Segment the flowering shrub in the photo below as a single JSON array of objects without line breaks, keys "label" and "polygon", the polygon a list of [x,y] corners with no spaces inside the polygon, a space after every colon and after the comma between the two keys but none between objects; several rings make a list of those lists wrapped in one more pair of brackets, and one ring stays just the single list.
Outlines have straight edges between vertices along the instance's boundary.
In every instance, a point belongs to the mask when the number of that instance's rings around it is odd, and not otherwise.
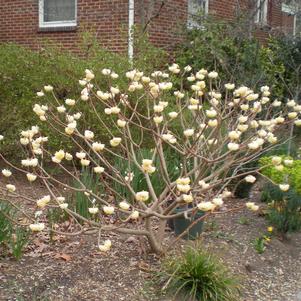
[{"label": "flowering shrub", "polygon": [[[245,86],[236,87],[232,82],[221,86],[217,72],[202,69],[194,73],[189,65],[182,69],[174,63],[167,72],[155,71],[148,76],[136,69],[125,73],[128,83],[127,89],[123,92],[114,82],[120,76],[111,69],[103,69],[98,75],[87,69],[84,78],[78,81],[83,90],[77,99],[66,98],[63,102],[58,99],[52,86],[46,85],[37,95],[39,101],[34,105],[33,110],[37,117],[60,136],[68,139],[77,150],[73,153],[60,149],[52,153],[47,149],[48,137],[36,126],[23,130],[20,134],[20,141],[25,155],[19,167],[5,160],[8,166],[2,172],[6,181],[5,188],[1,188],[10,203],[16,200],[31,200],[36,206],[35,214],[31,218],[30,229],[34,232],[47,230],[45,219],[48,208],[58,207],[80,222],[75,224],[79,234],[91,227],[103,232],[108,231],[145,236],[152,250],[158,253],[163,251],[163,240],[167,221],[181,215],[186,216],[199,210],[206,212],[203,218],[216,213],[231,194],[227,187],[233,179],[244,177],[246,182],[254,183],[261,168],[246,166],[279,142],[276,135],[279,125],[293,122],[299,126],[301,122],[298,118],[301,108],[290,100],[287,107],[280,110],[281,102],[269,99],[270,89],[266,86],[261,87],[258,93]],[[39,180],[48,192],[46,196],[36,199],[26,196],[13,184],[11,176],[13,169],[23,173],[29,183]],[[97,135],[85,122],[85,117],[77,108],[79,104],[87,106],[95,116],[107,135],[102,141],[98,140]],[[72,192],[82,192],[89,202],[88,211],[90,215],[86,217],[73,210],[66,200]],[[97,177],[102,188],[98,191],[88,188],[81,180],[78,165],[90,169]],[[45,160],[51,160],[67,177],[57,177],[46,171],[44,164]],[[136,176],[135,168],[143,175],[146,185],[141,189],[139,185],[132,185]],[[108,238],[105,242],[98,241],[100,251],[109,251],[112,245]],[[152,149],[147,156],[143,157],[144,140],[152,141]],[[179,167],[167,163],[167,155],[181,160]],[[120,171],[115,163],[117,159],[127,163],[127,171]],[[246,206],[255,212],[259,206],[249,201]],[[159,178],[163,185],[158,189],[154,189],[154,184]],[[105,112],[111,122],[101,117],[100,112]],[[127,194],[121,193],[116,184],[123,187]],[[107,89],[100,89],[98,82],[102,84]],[[75,181],[77,185],[70,184],[70,179]],[[289,185],[283,182],[283,190]],[[116,224],[109,223],[115,218]],[[183,210],[175,212],[178,207]]]}]

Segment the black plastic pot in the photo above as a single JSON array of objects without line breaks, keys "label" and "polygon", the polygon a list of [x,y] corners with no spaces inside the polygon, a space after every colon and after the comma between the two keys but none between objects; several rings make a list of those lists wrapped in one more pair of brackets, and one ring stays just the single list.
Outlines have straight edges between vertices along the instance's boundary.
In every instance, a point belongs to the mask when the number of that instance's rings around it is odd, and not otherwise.
[{"label": "black plastic pot", "polygon": [[[173,219],[172,222],[173,222],[173,226],[172,228],[175,233],[177,236],[184,232],[191,224],[192,223],[201,217],[205,214],[203,211],[198,211],[193,215],[188,215],[188,219],[186,219],[184,215],[181,216]],[[193,240],[197,238],[201,233],[203,228],[203,220],[201,220],[191,227],[187,233],[182,237],[185,239]],[[187,209],[176,209],[175,212],[176,214]]]}]

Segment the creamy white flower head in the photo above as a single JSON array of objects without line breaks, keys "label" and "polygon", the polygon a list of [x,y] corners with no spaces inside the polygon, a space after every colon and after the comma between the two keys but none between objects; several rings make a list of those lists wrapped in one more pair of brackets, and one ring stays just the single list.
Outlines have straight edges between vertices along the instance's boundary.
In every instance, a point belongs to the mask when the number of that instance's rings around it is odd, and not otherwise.
[{"label": "creamy white flower head", "polygon": [[281,190],[285,192],[289,190],[290,186],[289,184],[279,184],[280,191]]},{"label": "creamy white flower head", "polygon": [[130,214],[130,219],[131,219],[135,220],[139,218],[139,211],[135,210]]},{"label": "creamy white flower head", "polygon": [[84,152],[76,152],[76,157],[79,159],[84,159],[86,157],[86,153]]},{"label": "creamy white flower head", "polygon": [[211,127],[215,127],[219,124],[218,123],[217,119],[210,119],[208,122],[208,126]]},{"label": "creamy white flower head", "polygon": [[241,123],[244,123],[248,121],[248,116],[241,116],[243,115],[239,116],[238,120],[240,124]]},{"label": "creamy white flower head", "polygon": [[33,108],[33,112],[38,116],[41,117],[45,115],[47,110],[48,110],[47,106],[40,106],[39,104],[35,104]]},{"label": "creamy white flower head", "polygon": [[29,159],[21,160],[21,162],[22,166],[29,167],[36,167],[38,164],[38,159],[36,158],[31,158],[33,159]]},{"label": "creamy white flower head", "polygon": [[55,163],[60,163],[62,159],[63,160],[65,156],[65,151],[63,150],[58,150],[60,151],[55,152],[54,157],[55,160],[56,158],[56,161],[59,161]]},{"label": "creamy white flower head", "polygon": [[4,136],[2,135],[0,135],[0,140],[1,142],[4,138]]},{"label": "creamy white flower head", "polygon": [[293,107],[293,110],[297,112],[301,112],[301,105],[297,105]]},{"label": "creamy white flower head", "polygon": [[66,99],[65,102],[66,105],[70,106],[74,106],[76,102],[75,101],[74,99]]},{"label": "creamy white flower head", "polygon": [[94,137],[94,133],[93,132],[89,130],[85,130],[84,135],[86,139],[88,139],[92,140]]},{"label": "creamy white flower head", "polygon": [[212,71],[208,73],[208,77],[212,79],[214,79],[218,77],[218,73],[216,71]]},{"label": "creamy white flower head", "polygon": [[99,152],[103,150],[104,150],[105,146],[106,145],[98,142],[94,142],[93,144],[92,142],[92,148],[94,151]]},{"label": "creamy white flower head", "polygon": [[137,192],[135,196],[136,200],[139,201],[145,202],[146,201],[149,199],[149,192],[147,191],[139,191],[141,192]]},{"label": "creamy white flower head", "polygon": [[258,99],[259,98],[259,94],[251,93],[247,95],[246,98],[247,101],[253,101]]},{"label": "creamy white flower head", "polygon": [[67,161],[71,161],[73,158],[73,157],[70,153],[66,152],[65,154],[65,158]]},{"label": "creamy white flower head", "polygon": [[224,85],[227,90],[234,90],[235,86],[235,84],[228,83]]},{"label": "creamy white flower head", "polygon": [[275,122],[276,124],[280,124],[284,123],[285,119],[286,118],[282,117],[278,116],[280,117],[275,118]]},{"label": "creamy white flower head", "polygon": [[248,144],[248,148],[252,150],[256,150],[257,149],[261,146],[258,142],[259,141],[256,140],[252,141],[252,142]]},{"label": "creamy white flower head", "polygon": [[81,159],[80,162],[82,166],[89,166],[90,162],[90,160],[85,159]]},{"label": "creamy white flower head", "polygon": [[13,174],[12,173],[11,171],[7,169],[3,169],[2,172],[2,173],[5,177],[9,177]]},{"label": "creamy white flower head", "polygon": [[158,124],[162,123],[163,119],[163,116],[157,116],[153,117],[154,122],[157,124]]},{"label": "creamy white flower head", "polygon": [[97,166],[93,168],[94,172],[98,174],[105,172],[104,171],[104,167],[98,166]]},{"label": "creamy white flower head", "polygon": [[232,196],[232,192],[227,190],[227,187],[222,193],[222,197],[224,198],[228,198]]},{"label": "creamy white flower head", "polygon": [[285,159],[284,162],[285,165],[288,166],[292,166],[294,162],[294,160],[290,159]]},{"label": "creamy white flower head", "polygon": [[127,122],[124,120],[118,119],[117,122],[118,127],[123,128],[126,126]]},{"label": "creamy white flower head", "polygon": [[183,197],[183,201],[186,203],[192,203],[194,198],[193,198],[192,194],[183,194],[182,197]]},{"label": "creamy white flower head", "polygon": [[247,202],[246,205],[247,208],[253,211],[257,211],[259,208],[259,207],[257,204],[256,206],[254,202]]},{"label": "creamy white flower head", "polygon": [[229,142],[227,146],[230,151],[237,151],[239,148],[239,144],[233,142]]},{"label": "creamy white flower head", "polygon": [[141,80],[142,80],[142,82],[147,84],[148,83],[152,80],[148,77],[144,76],[143,76]]},{"label": "creamy white flower head", "polygon": [[276,165],[275,168],[277,171],[283,171],[284,169],[284,167],[281,163],[280,165]]},{"label": "creamy white flower head", "polygon": [[114,138],[110,140],[110,144],[113,148],[114,147],[118,146],[121,142],[121,138],[119,137],[114,137]]},{"label": "creamy white flower head", "polygon": [[288,100],[287,102],[287,106],[290,107],[294,107],[296,104],[295,100]]},{"label": "creamy white flower head", "polygon": [[66,108],[62,105],[57,107],[57,111],[60,113],[64,113],[66,110]]},{"label": "creamy white flower head", "polygon": [[9,192],[15,192],[16,190],[16,189],[15,185],[11,184],[7,184],[6,187]]},{"label": "creamy white flower head", "polygon": [[203,75],[200,71],[198,71],[195,76],[198,80],[203,80],[205,77],[204,73]]},{"label": "creamy white flower head", "polygon": [[298,115],[298,113],[296,112],[292,112],[288,113],[288,118],[291,119],[295,119]]},{"label": "creamy white flower head", "polygon": [[221,196],[213,198],[212,203],[217,206],[219,206],[219,207],[223,205],[224,202],[223,201],[222,197]]},{"label": "creamy white flower head", "polygon": [[216,117],[217,115],[216,109],[215,111],[212,107],[210,110],[206,110],[206,113],[207,117],[212,118]]},{"label": "creamy white flower head", "polygon": [[112,79],[117,79],[119,76],[117,73],[113,72],[112,72],[110,76]]},{"label": "creamy white flower head", "polygon": [[35,94],[39,97],[43,97],[45,95],[43,91],[39,91]]},{"label": "creamy white flower head", "polygon": [[300,125],[301,127],[301,120],[299,119],[298,119],[294,121],[294,124],[299,127]]},{"label": "creamy white flower head", "polygon": [[228,137],[232,140],[238,140],[240,138],[241,134],[241,132],[236,130],[234,131],[230,131],[228,135]]},{"label": "creamy white flower head", "polygon": [[59,204],[59,207],[63,210],[68,208],[68,203],[63,203]]},{"label": "creamy white flower head", "polygon": [[96,92],[97,96],[102,100],[106,101],[111,98],[111,94],[106,92],[103,92],[99,90],[99,91]]},{"label": "creamy white flower head", "polygon": [[268,133],[266,133],[268,132],[263,129],[257,131],[258,136],[263,138],[267,136]]},{"label": "creamy white flower head", "polygon": [[114,114],[119,114],[121,109],[116,106],[115,106],[111,108],[111,113]]},{"label": "creamy white flower head", "polygon": [[191,89],[194,91],[200,91],[201,89],[202,88],[198,85],[191,85]]},{"label": "creamy white flower head", "polygon": [[165,91],[167,91],[171,89],[173,85],[171,82],[163,82],[159,83],[159,89]]},{"label": "creamy white flower head", "polygon": [[44,89],[46,92],[50,92],[53,91],[53,87],[50,85],[46,85],[45,87],[44,85]]},{"label": "creamy white flower head", "polygon": [[190,137],[194,135],[194,129],[186,129],[186,131],[185,129],[183,133],[185,137]]},{"label": "creamy white flower head", "polygon": [[249,183],[254,183],[256,181],[256,177],[252,176],[253,175],[249,175],[245,177],[245,181]]},{"label": "creamy white flower head", "polygon": [[236,96],[245,97],[249,92],[250,91],[248,87],[242,86],[238,88],[234,91],[234,95]]},{"label": "creamy white flower head", "polygon": [[183,178],[178,178],[176,181],[177,184],[185,185],[190,184],[191,181],[189,177],[181,177]]},{"label": "creamy white flower head", "polygon": [[160,105],[154,105],[154,112],[159,113],[163,112],[164,108],[164,106]]},{"label": "creamy white flower head", "polygon": [[173,65],[168,68],[170,72],[174,73],[175,74],[181,73],[179,72],[181,71],[179,65],[174,63]]},{"label": "creamy white flower head", "polygon": [[125,201],[123,201],[119,203],[119,207],[123,210],[129,210],[130,206],[130,204],[129,204]]},{"label": "creamy white flower head", "polygon": [[81,96],[81,100],[86,101],[89,99],[89,93],[82,93]]},{"label": "creamy white flower head", "polygon": [[37,178],[37,176],[31,173],[27,173],[26,176],[29,182],[32,182],[36,180]]},{"label": "creamy white flower head", "polygon": [[35,224],[30,224],[29,227],[31,231],[35,232],[39,232],[44,230],[45,228],[45,224],[43,223],[33,223]]},{"label": "creamy white flower head", "polygon": [[205,211],[213,211],[216,207],[216,205],[211,202],[200,202],[197,206],[199,210],[207,212]]},{"label": "creamy white flower head", "polygon": [[99,208],[97,207],[92,207],[88,208],[89,213],[93,215],[97,214],[99,212]]},{"label": "creamy white flower head", "polygon": [[204,190],[209,188],[210,186],[210,184],[205,182],[204,180],[201,180],[197,183],[201,186],[202,190],[203,188]]},{"label": "creamy white flower head", "polygon": [[272,159],[272,163],[273,165],[277,165],[281,164],[282,160],[283,159],[279,156],[273,156]]},{"label": "creamy white flower head", "polygon": [[51,199],[50,195],[47,195],[37,200],[36,203],[37,207],[42,208],[43,208],[49,203]]},{"label": "creamy white flower head", "polygon": [[189,75],[191,76],[187,77],[187,80],[190,82],[192,82],[196,80],[196,77],[193,75]]},{"label": "creamy white flower head", "polygon": [[104,110],[105,114],[109,115],[113,113],[112,112],[111,108],[105,108]]},{"label": "creamy white flower head", "polygon": [[120,93],[120,90],[116,87],[112,87],[111,86],[110,91],[113,95],[116,95]]},{"label": "creamy white flower head", "polygon": [[130,172],[129,171],[125,177],[125,181],[130,183],[133,179],[134,177],[134,173]]},{"label": "creamy white flower head", "polygon": [[187,193],[186,194],[191,190],[191,186],[188,184],[177,184],[177,190],[183,193]]},{"label": "creamy white flower head", "polygon": [[269,143],[273,144],[277,143],[278,139],[275,135],[274,137],[274,134],[270,133],[269,132],[268,137],[267,139]]},{"label": "creamy white flower head", "polygon": [[282,101],[274,100],[272,104],[273,107],[280,107],[282,103],[280,102]]},{"label": "creamy white flower head", "polygon": [[169,112],[168,114],[171,119],[173,119],[177,118],[178,114],[177,112]]},{"label": "creamy white flower head", "polygon": [[142,162],[142,168],[145,173],[150,173],[150,174],[154,172],[155,172],[156,168],[152,166],[154,165],[151,164],[153,164],[152,160],[148,159],[143,159]]},{"label": "creamy white flower head", "polygon": [[103,208],[102,208],[104,213],[107,215],[111,215],[114,214],[115,208],[112,206],[103,206]]},{"label": "creamy white flower head", "polygon": [[103,243],[105,244],[99,245],[98,246],[99,250],[102,252],[108,252],[111,248],[111,241],[109,240],[107,240]]},{"label": "creamy white flower head", "polygon": [[111,74],[111,70],[107,68],[105,68],[101,70],[101,73],[106,76],[110,75]]},{"label": "creamy white flower head", "polygon": [[86,69],[85,72],[85,78],[90,81],[90,80],[94,79],[95,76],[94,75],[92,71],[88,69]]},{"label": "creamy white flower head", "polygon": [[177,98],[181,99],[184,98],[185,94],[179,91],[175,91],[174,94]]},{"label": "creamy white flower head", "polygon": [[79,80],[79,85],[81,86],[85,86],[87,83],[87,81],[83,79],[81,80]]}]

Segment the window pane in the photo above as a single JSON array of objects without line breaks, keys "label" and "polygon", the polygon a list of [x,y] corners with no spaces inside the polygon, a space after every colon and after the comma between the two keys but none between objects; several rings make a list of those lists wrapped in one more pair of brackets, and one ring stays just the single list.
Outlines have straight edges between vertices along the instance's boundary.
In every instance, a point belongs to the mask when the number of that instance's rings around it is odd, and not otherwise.
[{"label": "window pane", "polygon": [[71,21],[75,20],[75,0],[44,0],[44,22],[59,21]]}]

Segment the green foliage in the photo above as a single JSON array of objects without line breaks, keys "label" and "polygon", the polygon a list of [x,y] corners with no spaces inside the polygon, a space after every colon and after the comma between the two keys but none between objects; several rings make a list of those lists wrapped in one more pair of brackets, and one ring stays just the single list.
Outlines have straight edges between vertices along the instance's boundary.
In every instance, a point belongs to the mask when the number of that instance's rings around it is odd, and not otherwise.
[{"label": "green foliage", "polygon": [[19,226],[15,226],[12,221],[16,219],[16,210],[12,206],[5,202],[0,200],[0,249],[3,249],[4,251],[8,251],[18,260],[22,257],[23,251],[29,240],[29,235],[28,231],[25,227]]},{"label": "green foliage", "polygon": [[[121,158],[116,158],[114,167],[123,175],[127,175],[130,173],[134,174],[133,175],[131,186],[135,192],[149,189],[143,172],[134,164],[131,164],[127,161]],[[166,163],[166,167],[171,181],[173,181],[179,177],[180,171],[178,167],[180,164],[180,159],[177,154],[171,148],[167,148],[164,152]],[[166,185],[161,173],[158,175],[157,173],[149,176],[152,183],[156,195],[160,195]],[[113,183],[115,191],[117,191],[121,199],[132,200],[133,196],[126,186],[116,182]],[[136,155],[138,162],[141,163],[143,159],[152,159],[154,154],[155,150],[147,149],[142,149]],[[158,169],[161,167],[160,160],[157,155],[153,165]]]},{"label": "green foliage", "polygon": [[253,244],[254,248],[258,254],[260,254],[264,253],[264,252],[266,248],[265,241],[264,237],[258,237],[254,240]]},{"label": "green foliage", "polygon": [[[0,122],[1,134],[5,136],[5,144],[0,145],[1,153],[12,154],[16,157],[21,157],[22,153],[15,151],[20,131],[37,124],[41,127],[44,133],[49,136],[49,149],[59,149],[63,144],[66,151],[71,146],[66,139],[47,127],[32,113],[33,104],[50,101],[50,95],[43,100],[36,97],[36,92],[41,90],[47,84],[54,86],[56,95],[59,100],[70,98],[78,99],[81,89],[77,81],[82,78],[85,69],[89,68],[95,72],[96,77],[100,77],[100,88],[104,88],[107,83],[102,76],[100,70],[104,68],[112,68],[115,72],[120,74],[135,67],[142,71],[151,69],[161,66],[166,56],[163,51],[151,46],[145,36],[139,38],[137,33],[135,65],[131,66],[126,54],[116,54],[101,47],[92,34],[85,33],[80,44],[78,45],[83,56],[79,57],[70,53],[49,41],[45,41],[41,51],[32,51],[24,47],[8,43],[0,45],[0,93],[1,97],[0,116]],[[83,104],[77,108],[83,112],[84,123],[93,129],[99,139],[103,138],[104,134],[102,126],[90,107]],[[115,82],[120,88],[124,88],[129,80],[121,76]],[[100,117],[106,122],[110,118],[99,110]]]},{"label": "green foliage", "polygon": [[264,188],[264,194],[261,199],[268,203],[268,212],[267,217],[270,222],[275,226],[277,230],[283,233],[299,231],[301,228],[301,195],[292,188],[287,192],[281,191],[279,187],[275,185],[271,184],[267,184]]},{"label": "green foliage", "polygon": [[231,275],[224,265],[220,262],[210,253],[199,247],[195,248],[188,246],[180,256],[170,256],[164,260],[161,270],[158,276],[159,280],[163,286],[163,290],[172,296],[180,296],[181,300],[218,301],[235,301],[239,299],[239,287],[235,278]]},{"label": "green foliage", "polygon": [[[260,166],[264,166],[268,165],[268,166],[262,169],[262,174],[266,176],[271,179],[274,183],[280,184],[286,182],[288,182],[293,189],[298,193],[301,195],[301,160],[294,160],[294,162],[292,166],[285,166],[284,164],[284,167],[282,171],[277,170],[275,166],[272,165],[272,157],[264,157],[259,160],[260,164]],[[283,162],[286,159],[292,159],[291,157],[287,156],[281,156]]]},{"label": "green foliage", "polygon": [[[79,183],[79,182],[75,180],[73,186],[74,187],[80,189],[82,189],[81,182],[88,190],[98,195],[100,195],[104,192],[104,188],[99,178],[87,168],[83,168],[81,173],[80,175],[80,179],[81,183]],[[90,218],[91,216],[88,210],[88,208],[93,206],[92,205],[91,201],[89,198],[85,193],[80,191],[76,191],[72,198],[71,203],[74,208],[75,212],[85,218]]]}]

